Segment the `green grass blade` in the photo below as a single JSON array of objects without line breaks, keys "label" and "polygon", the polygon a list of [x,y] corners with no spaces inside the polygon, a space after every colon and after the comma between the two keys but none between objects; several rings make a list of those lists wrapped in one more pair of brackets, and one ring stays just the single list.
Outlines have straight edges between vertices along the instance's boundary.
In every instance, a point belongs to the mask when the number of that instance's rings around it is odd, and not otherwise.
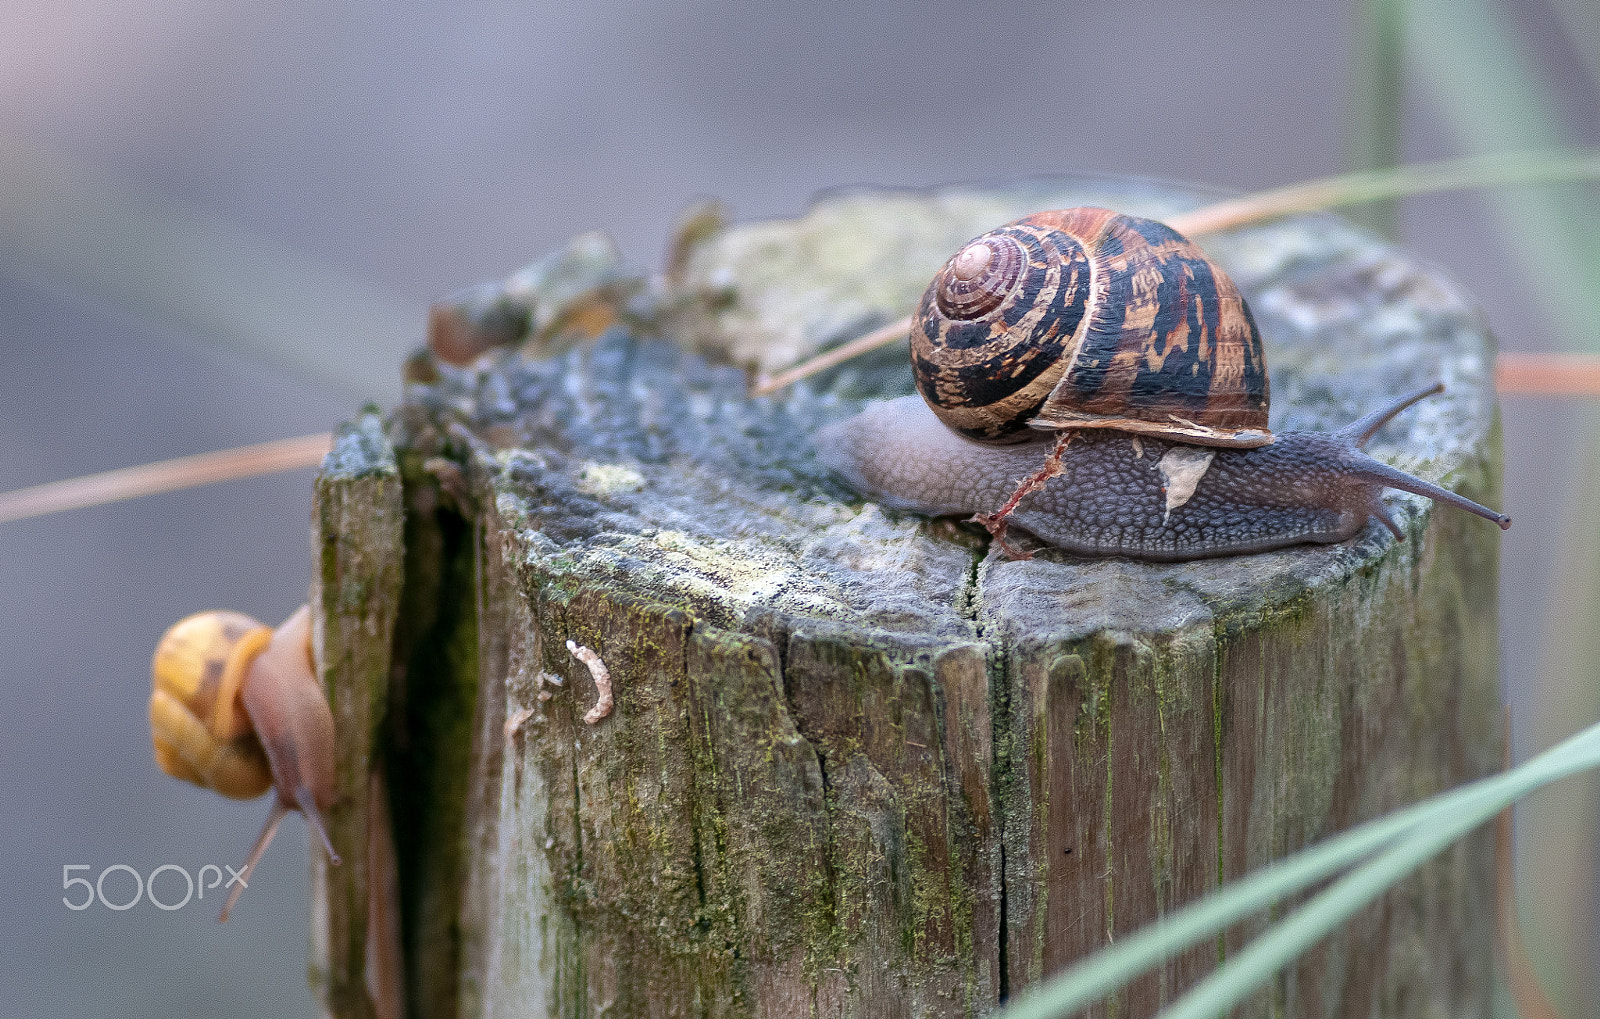
[{"label": "green grass blade", "polygon": [[1232,884],[1106,948],[1018,999],[1004,1014],[1004,1019],[1038,1019],[1071,1014],[1111,993],[1163,961],[1223,931],[1231,925],[1370,856],[1413,827],[1417,818],[1408,810],[1364,825],[1292,858],[1268,866]]},{"label": "green grass blade", "polygon": [[1584,65],[1591,85],[1600,88],[1600,18],[1597,18],[1593,0],[1552,0],[1551,5],[1555,11],[1563,32]]},{"label": "green grass blade", "polygon": [[0,133],[0,272],[70,297],[86,297],[105,311],[220,346],[283,369],[358,401],[375,397],[389,404],[400,392],[399,363],[423,338],[424,312],[324,264],[225,223],[129,192],[87,164],[20,137]]},{"label": "green grass blade", "polygon": [[[1514,26],[1483,0],[1412,0],[1408,8],[1407,53],[1449,133],[1469,152],[1563,146],[1569,137],[1541,68],[1527,50]],[[1529,283],[1557,328],[1569,335],[1571,349],[1600,350],[1600,333],[1594,325],[1600,304],[1600,220],[1583,192],[1572,187],[1508,188],[1489,195],[1490,205]]]},{"label": "green grass blade", "polygon": [[[1381,169],[1398,165],[1400,157],[1401,99],[1404,19],[1403,0],[1360,0],[1358,11],[1356,73],[1353,77],[1348,165],[1354,171]],[[1396,237],[1397,211],[1394,201],[1378,201],[1351,214],[1366,225],[1391,238]]]},{"label": "green grass blade", "polygon": [[1426,824],[1415,824],[1403,839],[1371,861],[1361,865],[1263,934],[1216,972],[1159,1015],[1159,1019],[1213,1019],[1224,1015],[1267,981],[1360,910],[1434,856],[1492,818],[1521,797],[1553,781],[1600,766],[1600,726],[1595,726],[1559,747],[1503,775],[1474,784],[1449,813]]},{"label": "green grass blade", "polygon": [[[1366,866],[1375,867],[1401,849],[1444,832],[1462,818],[1479,817],[1467,829],[1438,844],[1433,853],[1493,815],[1517,797],[1550,782],[1600,764],[1600,726],[1596,726],[1511,771],[1452,790],[1374,820],[1248,876],[1102,950],[1019,999],[1004,1013],[1005,1019],[1041,1019],[1069,1015],[1107,996],[1154,966],[1248,917],[1377,853],[1388,850]],[[1257,945],[1276,938],[1276,928],[1258,938]],[[1219,973],[1233,970],[1240,956]]]},{"label": "green grass blade", "polygon": [[[1482,0],[1412,0],[1407,29],[1408,56],[1448,132],[1466,152],[1562,143],[1572,138],[1547,64],[1534,57],[1505,6]],[[1522,819],[1530,837],[1519,856],[1519,872],[1536,876],[1519,897],[1529,915],[1539,918],[1524,931],[1530,953],[1553,997],[1571,1014],[1593,1014],[1600,999],[1600,983],[1593,962],[1599,947],[1593,920],[1596,903],[1596,834],[1600,829],[1600,779],[1589,778],[1531,802]],[[1572,445],[1548,447],[1546,455],[1577,460],[1577,483],[1564,486],[1565,520],[1542,645],[1540,681],[1532,690],[1532,709],[1522,715],[1533,745],[1549,745],[1571,730],[1600,718],[1600,636],[1593,624],[1600,598],[1600,545],[1595,528],[1590,481],[1600,443],[1600,420],[1591,411],[1574,427]],[[1497,191],[1485,197],[1546,320],[1561,334],[1561,346],[1574,351],[1600,351],[1600,212],[1589,189],[1554,187]],[[1586,27],[1571,37],[1594,73],[1597,33],[1592,0],[1583,0],[1568,24]]]},{"label": "green grass blade", "polygon": [[1425,832],[1404,840],[1368,864],[1359,867],[1266,932],[1172,1006],[1158,1014],[1158,1019],[1210,1019],[1224,1015],[1344,922],[1443,849],[1492,817],[1497,810],[1460,812]]}]

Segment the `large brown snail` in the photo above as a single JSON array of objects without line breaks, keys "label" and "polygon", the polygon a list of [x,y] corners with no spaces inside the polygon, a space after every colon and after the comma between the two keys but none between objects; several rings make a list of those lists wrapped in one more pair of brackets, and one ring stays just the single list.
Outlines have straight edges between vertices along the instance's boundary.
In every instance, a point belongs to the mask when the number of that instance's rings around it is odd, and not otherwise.
[{"label": "large brown snail", "polygon": [[1303,542],[1335,543],[1354,536],[1374,516],[1399,538],[1402,533],[1380,499],[1386,486],[1418,494],[1509,526],[1510,518],[1366,456],[1361,447],[1387,420],[1440,387],[1413,394],[1336,432],[1271,432],[1267,425],[1268,381],[1260,334],[1236,285],[1198,247],[1164,224],[1102,209],[1081,208],[1035,214],[973,239],[935,275],[912,322],[911,357],[921,400],[912,397],[880,404],[819,434],[821,457],[863,494],[894,507],[932,514],[975,513],[1009,555],[1024,557],[1005,542],[1012,521],[1046,542],[1080,554],[1175,560],[1257,552]]},{"label": "large brown snail", "polygon": [[274,630],[237,611],[213,611],[194,614],[173,625],[160,639],[152,662],[153,686],[149,709],[155,760],[165,773],[233,798],[248,799],[275,788],[273,807],[219,916],[224,922],[287,812],[300,810],[334,863],[339,863],[322,818],[334,799],[334,727],[332,715],[311,663],[309,606],[303,606]]}]

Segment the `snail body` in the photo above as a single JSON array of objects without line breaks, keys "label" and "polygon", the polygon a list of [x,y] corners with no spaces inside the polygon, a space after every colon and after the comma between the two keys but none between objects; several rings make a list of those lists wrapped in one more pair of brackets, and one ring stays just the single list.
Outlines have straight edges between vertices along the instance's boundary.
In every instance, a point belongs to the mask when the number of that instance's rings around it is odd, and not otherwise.
[{"label": "snail body", "polygon": [[253,798],[272,787],[276,793],[273,807],[222,913],[224,921],[287,811],[301,811],[335,863],[339,863],[321,819],[334,800],[334,729],[331,711],[316,679],[310,652],[310,610],[304,605],[274,630],[239,612],[214,611],[195,614],[170,627],[158,644],[152,664],[153,686],[149,709],[156,763],[168,774],[237,799]]},{"label": "snail body", "polygon": [[[1061,460],[1062,471],[1022,498],[1009,520],[1048,544],[1079,555],[1175,561],[1261,552],[1301,543],[1333,543],[1355,536],[1373,516],[1399,537],[1401,533],[1380,498],[1385,486],[1411,491],[1508,525],[1510,520],[1449,491],[1412,477],[1361,453],[1360,446],[1390,417],[1434,390],[1424,390],[1336,432],[1284,432],[1271,445],[1250,449],[1209,449],[1102,429],[1079,432]],[[996,447],[971,442],[943,427],[918,397],[881,402],[818,433],[819,458],[864,495],[890,507],[929,515],[980,514],[995,509],[1035,469],[1051,449],[1048,440]]]},{"label": "snail body", "polygon": [[1271,433],[1267,423],[1269,393],[1262,341],[1247,304],[1232,281],[1193,244],[1161,223],[1087,207],[1033,215],[976,238],[951,257],[927,289],[911,327],[911,359],[920,396],[881,403],[818,434],[819,457],[862,494],[895,508],[935,515],[974,513],[1009,555],[1026,558],[1004,541],[1010,522],[1071,553],[1173,561],[1259,552],[1304,542],[1335,543],[1354,536],[1374,516],[1398,538],[1402,534],[1380,499],[1385,486],[1417,493],[1509,526],[1510,518],[1367,457],[1361,447],[1387,420],[1442,386],[1413,394],[1336,432]]}]

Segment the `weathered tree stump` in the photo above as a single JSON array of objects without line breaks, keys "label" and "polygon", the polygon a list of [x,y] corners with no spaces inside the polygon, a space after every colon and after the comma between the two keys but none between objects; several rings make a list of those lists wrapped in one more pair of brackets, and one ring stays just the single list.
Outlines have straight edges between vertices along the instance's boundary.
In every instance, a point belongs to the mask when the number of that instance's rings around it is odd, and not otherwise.
[{"label": "weathered tree stump", "polygon": [[[370,416],[344,432],[319,486],[321,661],[339,717],[345,795],[332,823],[347,865],[318,872],[316,979],[336,1015],[368,1015],[362,994],[368,769],[386,768],[396,835],[409,1008],[413,1016],[959,1016],[988,1014],[1008,995],[1234,877],[1352,824],[1494,769],[1501,756],[1495,633],[1497,531],[1485,522],[1391,493],[1404,542],[1373,524],[1348,544],[1186,564],[996,557],[981,533],[865,506],[815,464],[809,436],[872,399],[912,391],[898,349],[769,399],[749,399],[743,362],[779,367],[820,345],[905,313],[942,260],[971,235],[1038,208],[1099,203],[1158,218],[1197,203],[1196,196],[1129,182],[1075,179],[1007,189],[833,196],[803,218],[718,232],[676,255],[666,286],[637,299],[603,336],[566,348],[546,329],[546,355],[507,354],[469,372],[414,361],[405,401],[382,430]],[[1496,448],[1490,342],[1479,316],[1440,275],[1329,216],[1203,239],[1248,295],[1269,345],[1274,429],[1336,427],[1402,391],[1443,379],[1450,389],[1384,429],[1373,452],[1493,504]],[[1403,884],[1253,999],[1248,1014],[1409,1016],[1487,1012],[1493,847],[1473,838]],[[1095,1014],[1148,1015],[1258,931],[1265,917],[1174,960]],[[597,720],[598,683],[566,642],[596,650],[608,668],[616,706]]]}]

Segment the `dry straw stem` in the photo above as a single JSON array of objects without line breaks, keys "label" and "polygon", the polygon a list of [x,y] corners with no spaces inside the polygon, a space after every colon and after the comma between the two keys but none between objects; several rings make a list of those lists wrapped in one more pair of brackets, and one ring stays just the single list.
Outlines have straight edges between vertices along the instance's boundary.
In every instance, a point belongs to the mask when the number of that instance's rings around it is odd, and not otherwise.
[{"label": "dry straw stem", "polygon": [[[1212,205],[1170,218],[1169,225],[1186,234],[1212,233],[1291,214],[1427,192],[1488,187],[1495,185],[1600,178],[1600,153],[1532,152],[1477,157],[1336,176]],[[317,464],[330,447],[330,436],[320,434],[149,464],[0,494],[0,523],[71,509]],[[1502,393],[1600,396],[1600,355],[1502,353],[1497,364],[1496,385]],[[805,377],[902,338],[909,333],[911,319],[906,316],[775,376],[758,378],[753,395],[770,395]]]},{"label": "dry straw stem", "polygon": [[178,331],[287,370],[356,401],[390,402],[399,395],[399,375],[391,370],[420,335],[420,321],[412,305],[339,269],[214,218],[141,194],[67,152],[0,128],[0,266],[50,292],[86,293],[117,314]]},{"label": "dry straw stem", "polygon": [[[226,481],[318,465],[332,444],[328,432],[209,453],[195,455],[40,485],[0,494],[0,524],[31,517]],[[1501,394],[1600,396],[1600,355],[1507,353],[1498,356],[1496,386]],[[897,323],[856,340],[771,381],[769,392],[886,342],[881,336],[904,325]]]},{"label": "dry straw stem", "polygon": [[1600,395],[1600,356],[1577,354],[1501,353],[1497,359],[1496,386],[1500,394],[1564,395],[1587,396]]},{"label": "dry straw stem", "polygon": [[[1483,188],[1493,186],[1600,178],[1600,153],[1533,152],[1491,155],[1346,174],[1289,186],[1211,205],[1168,218],[1168,225],[1187,236],[1214,233],[1294,214],[1430,192]],[[912,320],[909,315],[778,374],[758,377],[752,394],[770,395],[806,377],[908,336]],[[1505,391],[1592,395],[1600,394],[1600,358],[1582,362],[1582,382],[1543,370],[1545,365],[1518,368],[1513,376],[1520,386]]]},{"label": "dry straw stem", "polygon": [[[0,523],[193,487],[318,465],[331,446],[331,434],[321,433],[215,452],[189,456],[0,493]],[[1501,394],[1600,396],[1600,355],[1507,353],[1498,356],[1496,385]],[[856,340],[771,381],[769,391],[779,389],[806,375],[834,365],[885,342],[881,335],[904,324],[897,323]]]},{"label": "dry straw stem", "polygon": [[331,433],[321,433],[208,453],[193,455],[0,493],[0,523],[137,497],[298,468],[318,465],[332,446]]},{"label": "dry straw stem", "polygon": [[1208,206],[1172,218],[1168,224],[1181,233],[1198,234],[1217,232],[1288,215],[1425,193],[1475,189],[1512,184],[1548,183],[1600,178],[1600,152],[1566,153],[1532,152],[1488,155],[1346,174],[1289,186]]},{"label": "dry straw stem", "polygon": [[[1499,353],[1496,364],[1496,387],[1501,394],[1600,396],[1600,355],[1522,353]],[[904,338],[909,331],[911,321],[908,317],[857,338],[776,376],[761,378],[753,389],[754,395],[770,395],[810,375],[835,366],[878,347]]]},{"label": "dry straw stem", "polygon": [[808,376],[835,366],[878,348],[906,338],[912,325],[912,316],[907,316],[834,348],[774,376],[759,376],[751,391],[754,396],[765,396],[781,390]]}]

